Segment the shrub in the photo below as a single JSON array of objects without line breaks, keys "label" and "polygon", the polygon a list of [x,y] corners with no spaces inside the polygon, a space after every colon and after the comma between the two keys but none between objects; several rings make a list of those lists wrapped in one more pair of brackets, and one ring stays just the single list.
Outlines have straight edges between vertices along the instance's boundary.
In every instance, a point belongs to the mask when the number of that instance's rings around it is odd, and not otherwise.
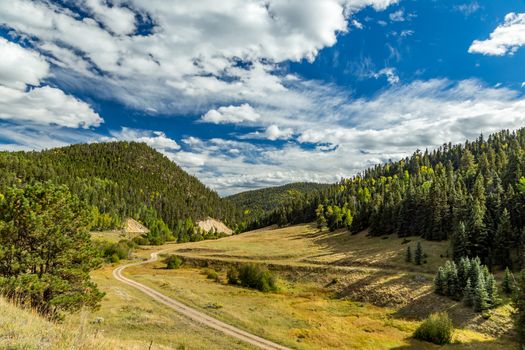
[{"label": "shrub", "polygon": [[227,271],[227,280],[228,284],[236,285],[239,284],[239,280],[238,271],[234,266]]},{"label": "shrub", "polygon": [[259,290],[263,292],[273,291],[277,289],[275,279],[268,270],[264,269],[257,265],[253,264],[244,264],[239,269],[238,276],[239,282],[242,286]]},{"label": "shrub", "polygon": [[425,341],[431,342],[440,345],[447,344],[451,342],[454,328],[451,320],[446,312],[436,313],[430,315],[416,330],[414,334],[414,338]]},{"label": "shrub", "polygon": [[182,260],[178,257],[174,255],[169,255],[164,261],[166,264],[166,269],[178,269],[182,264]]},{"label": "shrub", "polygon": [[219,278],[218,273],[213,269],[206,269],[204,272],[208,279],[218,280]]}]

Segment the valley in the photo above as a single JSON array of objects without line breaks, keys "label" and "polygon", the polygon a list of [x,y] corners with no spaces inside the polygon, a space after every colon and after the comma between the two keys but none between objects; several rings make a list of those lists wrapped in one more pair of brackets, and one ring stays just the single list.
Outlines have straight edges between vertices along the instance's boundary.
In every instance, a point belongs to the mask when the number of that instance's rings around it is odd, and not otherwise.
[{"label": "valley", "polygon": [[[346,231],[322,232],[310,224],[282,228],[272,227],[216,240],[182,244],[171,244],[137,250],[137,258],[144,259],[156,251],[179,256],[184,262],[180,269],[167,270],[161,260],[126,268],[123,275],[219,320],[288,347],[296,349],[434,349],[434,345],[412,339],[411,335],[422,319],[434,311],[446,309],[458,327],[451,347],[461,349],[508,349],[514,346],[509,316],[510,306],[506,303],[494,310],[487,321],[461,304],[432,293],[433,272],[446,258],[449,242],[422,242],[427,256],[427,263],[420,266],[404,262],[404,252],[407,244],[415,245],[419,239],[413,238],[403,244],[404,240],[393,236],[387,238],[367,237],[365,232],[350,236]],[[150,338],[160,345],[171,346],[178,342],[191,349],[204,346],[206,337],[192,337],[190,342],[183,340],[188,327],[194,327],[204,333],[217,334],[215,330],[201,325],[163,307],[145,295],[112,279],[110,267],[93,272],[93,278],[110,297],[92,317],[104,317],[106,323],[101,326],[106,334],[141,339],[140,327],[147,327]],[[226,284],[228,266],[249,263],[264,264],[278,276],[278,291],[266,293]],[[132,331],[125,329],[131,325],[119,317],[118,304],[123,311],[131,308],[142,325]],[[165,315],[176,315],[173,329],[167,327]],[[212,269],[218,273],[218,281],[207,278],[206,274]],[[140,299],[140,305],[152,305],[132,307],[127,301]],[[231,338],[230,342],[241,349],[245,344]],[[168,337],[161,328],[171,329]],[[183,322],[180,328],[174,325]],[[195,339],[204,342],[195,344]]]}]

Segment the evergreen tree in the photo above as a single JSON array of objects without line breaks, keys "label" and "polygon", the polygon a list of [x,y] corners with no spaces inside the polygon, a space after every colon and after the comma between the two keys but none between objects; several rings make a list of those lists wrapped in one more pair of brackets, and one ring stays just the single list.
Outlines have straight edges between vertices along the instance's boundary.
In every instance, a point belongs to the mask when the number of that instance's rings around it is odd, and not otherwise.
[{"label": "evergreen tree", "polygon": [[480,312],[489,308],[489,297],[486,288],[485,281],[482,274],[480,274],[476,283],[474,287],[474,294],[473,307],[474,311]]},{"label": "evergreen tree", "polygon": [[416,248],[414,257],[414,261],[416,265],[420,265],[422,264],[423,256],[423,252],[422,247],[420,242],[418,242]]},{"label": "evergreen tree", "polygon": [[412,261],[412,254],[410,245],[408,245],[406,250],[405,261],[411,263]]},{"label": "evergreen tree", "polygon": [[60,317],[62,312],[75,312],[83,307],[96,308],[103,295],[90,279],[89,272],[98,267],[101,261],[97,258],[97,254],[92,244],[88,230],[92,219],[91,210],[64,186],[58,186],[51,183],[37,183],[21,188],[9,188],[0,198],[0,290],[5,295],[50,317]]},{"label": "evergreen tree", "polygon": [[474,288],[473,288],[469,277],[467,280],[464,291],[463,296],[463,300],[465,305],[468,306],[472,306],[474,302],[475,297],[475,293]]},{"label": "evergreen tree", "polygon": [[505,208],[499,220],[496,231],[495,236],[494,245],[495,255],[495,259],[503,266],[508,266],[512,264],[510,256],[510,242],[513,237],[513,229],[511,223],[510,215],[507,209]]},{"label": "evergreen tree", "polygon": [[456,230],[452,236],[453,252],[453,259],[458,262],[463,257],[468,256],[468,239],[466,231],[464,222],[460,221],[456,228]]},{"label": "evergreen tree", "polygon": [[522,270],[517,280],[516,292],[513,298],[513,302],[516,310],[515,321],[515,329],[517,330],[520,344],[525,345],[525,270]]},{"label": "evergreen tree", "polygon": [[502,289],[505,294],[509,295],[513,293],[514,288],[513,283],[514,285],[514,279],[508,267],[506,267],[505,270],[504,277],[502,283]]},{"label": "evergreen tree", "polygon": [[445,295],[446,280],[444,268],[440,266],[434,280],[435,292],[440,295]]},{"label": "evergreen tree", "polygon": [[324,206],[321,204],[320,203],[316,210],[317,223],[317,227],[320,229],[321,229],[326,226],[327,221],[324,215]]},{"label": "evergreen tree", "polygon": [[493,307],[499,304],[500,300],[496,281],[493,275],[489,274],[485,281],[485,288],[487,293],[489,305]]}]

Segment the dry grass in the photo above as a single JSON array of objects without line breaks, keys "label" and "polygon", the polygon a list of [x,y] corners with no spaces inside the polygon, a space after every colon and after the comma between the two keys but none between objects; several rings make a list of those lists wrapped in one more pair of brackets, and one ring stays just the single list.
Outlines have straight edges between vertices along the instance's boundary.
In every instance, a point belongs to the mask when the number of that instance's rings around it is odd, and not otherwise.
[{"label": "dry grass", "polygon": [[203,326],[184,317],[160,304],[133,288],[115,281],[111,274],[113,267],[108,266],[94,272],[92,276],[99,288],[107,293],[102,302],[100,310],[91,314],[89,319],[93,320],[97,317],[102,317],[105,321],[99,325],[90,325],[94,329],[98,329],[108,338],[124,340],[138,348],[147,349],[151,341],[153,341],[152,350],[161,349],[254,349],[234,338],[226,337],[221,333]]},{"label": "dry grass", "polygon": [[[510,322],[508,305],[495,310],[489,321],[458,303],[432,293],[432,278],[436,268],[447,260],[448,242],[435,242],[421,241],[428,262],[420,267],[404,261],[406,245],[410,244],[414,250],[419,238],[411,238],[409,243],[392,235],[385,239],[368,237],[365,232],[353,236],[344,231],[320,232],[311,225],[299,225],[280,229],[274,228],[259,230],[218,240],[163,246],[186,260],[186,267],[173,271],[163,270],[160,263],[131,268],[127,273],[140,281],[232,324],[298,349],[434,349],[433,345],[412,341],[410,336],[421,320],[436,310],[447,310],[460,330],[456,331],[454,349],[511,349],[514,345],[509,337]],[[267,294],[210,281],[202,273],[202,267],[217,269],[223,282],[228,265],[247,262],[264,264],[280,275],[280,292]],[[149,250],[139,252],[142,257],[149,255]]]}]

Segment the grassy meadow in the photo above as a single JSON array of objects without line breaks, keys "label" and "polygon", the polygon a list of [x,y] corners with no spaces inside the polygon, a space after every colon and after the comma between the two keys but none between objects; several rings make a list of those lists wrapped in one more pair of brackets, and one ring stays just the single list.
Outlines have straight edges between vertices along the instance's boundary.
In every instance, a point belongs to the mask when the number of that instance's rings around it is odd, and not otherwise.
[{"label": "grassy meadow", "polygon": [[[435,349],[435,345],[410,339],[422,319],[434,311],[447,310],[458,328],[454,336],[454,344],[442,348],[467,349],[513,349],[510,314],[511,308],[507,303],[493,311],[490,318],[486,319],[457,302],[435,295],[432,291],[432,279],[437,267],[446,261],[449,242],[432,242],[420,240],[428,262],[420,266],[405,262],[406,245],[411,245],[413,250],[420,238],[413,238],[409,241],[392,236],[385,238],[369,238],[364,232],[353,236],[343,231],[321,232],[311,224],[282,228],[268,228],[218,240],[163,246],[162,249],[171,248],[168,254],[176,254],[185,260],[183,267],[175,270],[166,270],[161,262],[132,267],[125,273],[137,280],[222,320],[272,340],[296,349]],[[226,274],[228,267],[248,262],[265,265],[279,277],[279,290],[270,294],[226,284]],[[218,272],[219,281],[207,278],[206,273],[210,268]],[[149,249],[139,252],[143,258],[149,255]]]}]

